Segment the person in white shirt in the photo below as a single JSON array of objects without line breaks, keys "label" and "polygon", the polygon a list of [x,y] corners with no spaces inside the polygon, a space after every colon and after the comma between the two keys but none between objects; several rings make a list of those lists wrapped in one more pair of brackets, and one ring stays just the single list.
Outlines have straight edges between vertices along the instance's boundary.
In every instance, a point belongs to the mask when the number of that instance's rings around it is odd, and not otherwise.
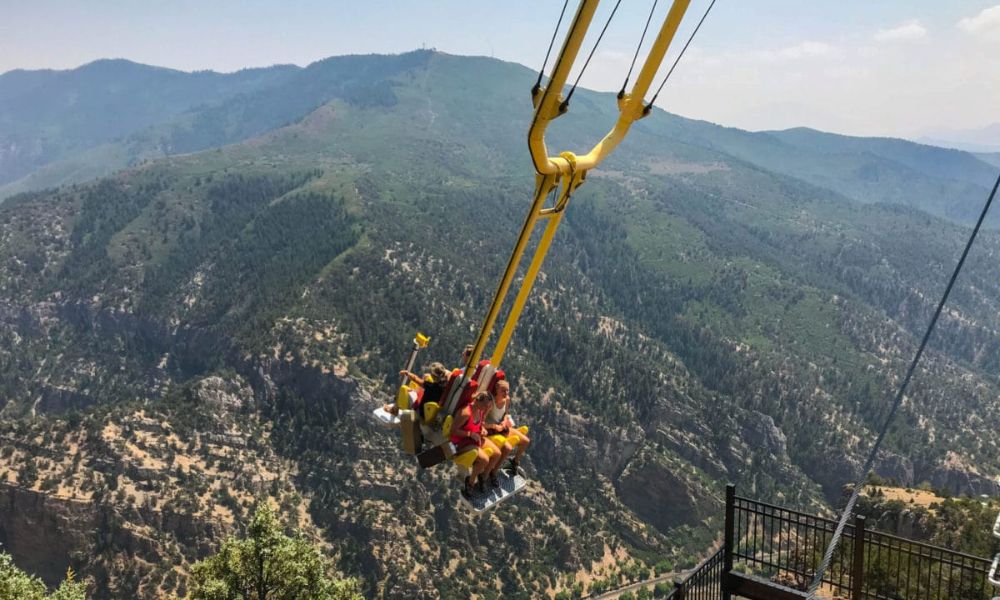
[{"label": "person in white shirt", "polygon": [[500,448],[501,457],[496,470],[491,475],[491,479],[496,476],[496,471],[505,458],[516,448],[516,452],[507,467],[508,472],[511,476],[516,475],[520,460],[530,444],[530,440],[525,432],[516,428],[510,414],[510,389],[508,381],[501,380],[496,382],[494,390],[494,400],[486,414],[484,425],[487,431],[487,436]]}]

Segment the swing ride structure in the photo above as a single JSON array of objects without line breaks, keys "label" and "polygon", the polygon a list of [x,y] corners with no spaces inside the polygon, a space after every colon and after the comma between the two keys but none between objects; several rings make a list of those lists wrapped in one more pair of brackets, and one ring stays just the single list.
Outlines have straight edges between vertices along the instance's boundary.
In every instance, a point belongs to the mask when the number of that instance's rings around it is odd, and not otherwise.
[{"label": "swing ride structure", "polygon": [[[546,132],[550,123],[569,111],[573,93],[621,3],[617,0],[571,87],[564,93],[571,71],[575,65],[602,0],[580,0],[548,79],[544,81],[545,69],[568,4],[566,0],[536,84],[530,89],[534,111],[527,134],[528,149],[535,172],[535,188],[527,214],[464,368],[454,376],[440,402],[425,403],[421,415],[413,409],[420,385],[403,378],[396,395],[397,415],[378,407],[372,415],[381,425],[400,429],[403,451],[418,456],[419,464],[426,468],[447,461],[454,462],[463,477],[476,458],[476,448],[457,453],[449,438],[457,410],[470,401],[475,390],[489,389],[498,376],[503,359],[525,305],[574,192],[585,182],[589,171],[599,166],[622,142],[635,122],[649,115],[662,84],[648,103],[646,98],[690,4],[690,0],[674,0],[666,14],[630,89],[627,84],[654,16],[656,1],[652,6],[625,82],[617,97],[619,116],[610,131],[586,153],[563,151],[553,154],[546,145]],[[527,485],[522,471],[502,478],[498,487],[469,500],[476,512],[486,510],[522,490]],[[524,258],[532,235],[541,226],[543,231],[523,277],[514,292],[515,275]],[[487,360],[483,358],[502,308],[512,292],[515,296]],[[419,351],[427,345],[429,337],[417,333],[405,370],[411,372]]]}]

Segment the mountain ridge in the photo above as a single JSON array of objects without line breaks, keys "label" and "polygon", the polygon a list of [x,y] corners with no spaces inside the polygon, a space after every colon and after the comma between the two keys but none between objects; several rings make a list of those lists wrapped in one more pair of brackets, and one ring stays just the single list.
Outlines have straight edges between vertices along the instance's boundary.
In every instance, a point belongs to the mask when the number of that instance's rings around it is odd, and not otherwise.
[{"label": "mountain ridge", "polygon": [[219,71],[212,69],[201,69],[187,70],[138,62],[124,57],[107,57],[92,60],[74,67],[60,68],[42,68],[38,69],[16,68],[0,73],[0,79],[11,74],[35,74],[64,73],[106,68],[110,66],[140,67],[184,74],[203,74],[230,75],[245,72],[265,71],[270,69],[283,68],[301,69],[302,67],[293,63],[275,63],[264,66],[250,66],[230,71]]},{"label": "mountain ridge", "polygon": [[[859,200],[909,204],[958,222],[971,223],[978,214],[977,206],[988,189],[990,164],[979,157],[959,151],[935,148],[893,138],[861,138],[797,128],[778,132],[751,132],[669,114],[670,125],[661,124],[658,129],[673,138],[709,146],[733,156],[813,183]],[[89,154],[70,157],[16,181],[0,186],[0,199],[24,191],[80,181],[95,175],[105,175],[141,160],[204,149],[249,138],[301,118],[334,96],[357,94],[391,101],[389,91],[369,89],[356,83],[354,91],[341,87],[340,91],[316,87],[317,79],[349,70],[348,62],[418,62],[434,55],[446,61],[449,54],[425,50],[393,55],[349,55],[318,60],[294,72],[302,88],[300,96],[292,99],[276,85],[252,94],[250,98],[224,100],[217,106],[209,106],[173,124],[164,123],[146,132],[135,131],[123,141],[89,149]],[[275,113],[242,132],[219,124],[244,118],[246,110]],[[491,65],[503,65],[508,78],[527,81],[530,71],[521,65],[488,58],[465,58]],[[759,152],[766,135],[785,144],[771,147],[769,152]],[[577,101],[594,102],[609,95],[587,91]],[[913,194],[914,186],[903,181],[919,178],[919,194]]]},{"label": "mountain ridge", "polygon": [[978,128],[958,130],[948,130],[931,132],[924,135],[920,139],[943,146],[956,148],[972,152],[981,152],[993,153],[1000,152],[1000,122]]},{"label": "mountain ridge", "polygon": [[53,161],[68,158],[204,104],[229,96],[276,83],[292,72],[286,67],[246,70],[224,75],[212,72],[189,73],[122,60],[94,61],[71,71],[10,71],[0,77],[0,185],[16,180]]}]

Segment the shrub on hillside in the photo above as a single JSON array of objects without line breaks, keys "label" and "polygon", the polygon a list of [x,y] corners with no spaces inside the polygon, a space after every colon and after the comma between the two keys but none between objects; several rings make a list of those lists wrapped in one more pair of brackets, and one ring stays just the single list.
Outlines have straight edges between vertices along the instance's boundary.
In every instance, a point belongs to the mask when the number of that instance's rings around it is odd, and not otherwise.
[{"label": "shrub on hillside", "polygon": [[352,579],[336,579],[330,576],[333,568],[320,550],[297,532],[292,536],[285,535],[274,513],[266,503],[262,503],[255,512],[244,539],[232,537],[225,541],[217,554],[192,566],[190,600],[220,600],[270,598],[295,598],[301,600],[363,600],[358,583]]},{"label": "shrub on hillside", "polygon": [[85,587],[83,583],[75,581],[72,570],[68,571],[66,578],[53,593],[49,594],[45,585],[39,578],[29,575],[15,566],[12,557],[8,554],[0,552],[0,598],[6,599],[31,600],[85,600]]}]

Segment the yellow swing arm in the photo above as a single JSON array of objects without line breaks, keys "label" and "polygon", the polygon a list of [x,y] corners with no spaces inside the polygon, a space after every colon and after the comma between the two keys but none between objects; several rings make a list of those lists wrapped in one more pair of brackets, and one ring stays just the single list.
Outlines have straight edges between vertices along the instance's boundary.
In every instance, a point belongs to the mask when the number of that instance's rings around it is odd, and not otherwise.
[{"label": "yellow swing arm", "polygon": [[[528,145],[537,175],[534,198],[511,255],[476,340],[466,371],[471,376],[484,351],[535,226],[543,219],[548,222],[523,279],[493,351],[490,364],[498,368],[572,194],[584,181],[588,171],[601,163],[626,136],[632,124],[648,114],[645,97],[687,10],[690,0],[675,0],[660,27],[659,32],[631,89],[618,98],[619,116],[612,130],[585,155],[577,155],[568,151],[550,157],[544,141],[547,125],[566,111],[562,91],[601,0],[581,0],[553,70],[549,84],[536,90],[533,99],[535,112],[528,135]],[[560,189],[555,206],[545,207],[545,200],[557,185]]]}]

